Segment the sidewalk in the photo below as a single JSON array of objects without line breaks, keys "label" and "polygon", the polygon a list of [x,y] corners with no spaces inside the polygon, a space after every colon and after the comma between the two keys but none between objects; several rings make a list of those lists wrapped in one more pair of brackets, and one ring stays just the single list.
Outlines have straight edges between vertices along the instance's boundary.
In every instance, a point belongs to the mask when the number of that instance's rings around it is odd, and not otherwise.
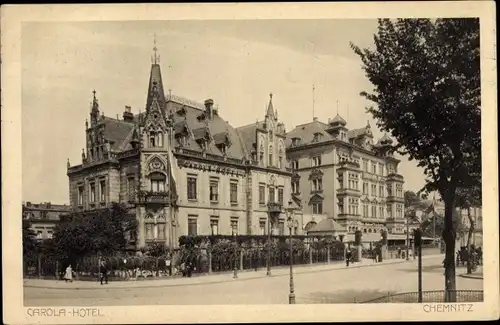
[{"label": "sidewalk", "polygon": [[[63,281],[51,280],[29,279],[24,279],[24,287],[51,289],[72,290],[97,290],[120,289],[130,289],[145,288],[182,286],[210,284],[248,280],[262,278],[269,278],[266,275],[266,268],[261,268],[257,271],[252,270],[238,271],[238,278],[234,280],[232,272],[220,274],[202,275],[189,278],[167,278],[154,280],[132,281],[122,281],[110,282],[106,285],[101,286],[99,282],[85,281],[75,281],[68,284]],[[365,267],[374,267],[393,264],[406,263],[405,259],[392,259],[377,263],[369,259],[365,259],[360,262],[352,264],[348,267],[343,262],[334,262],[330,264],[319,264],[302,266],[300,265],[294,266],[294,275],[300,274],[322,272],[336,270],[342,270]],[[289,267],[277,267],[271,269],[271,277],[289,276]],[[431,255],[422,257],[426,259],[439,257],[442,255]],[[415,260],[409,260],[410,264]]]}]

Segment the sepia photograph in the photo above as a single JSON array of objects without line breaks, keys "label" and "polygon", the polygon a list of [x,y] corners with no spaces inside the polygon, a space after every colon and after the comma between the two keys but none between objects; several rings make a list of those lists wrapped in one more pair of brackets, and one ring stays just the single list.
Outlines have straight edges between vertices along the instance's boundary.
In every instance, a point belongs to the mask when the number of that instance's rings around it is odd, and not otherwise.
[{"label": "sepia photograph", "polygon": [[[21,22],[19,45],[19,148],[20,190],[16,208],[14,236],[21,237],[22,256],[11,257],[21,261],[23,317],[73,316],[81,321],[103,316],[106,307],[237,305],[322,305],[363,307],[397,304],[416,306],[422,314],[465,314],[484,301],[489,284],[494,287],[489,299],[498,299],[498,261],[488,260],[498,254],[498,233],[488,228],[499,224],[497,207],[487,206],[484,197],[499,190],[492,173],[483,178],[485,154],[496,159],[496,143],[486,145],[492,153],[484,154],[485,114],[496,117],[496,101],[490,97],[486,114],[482,20],[478,16],[462,17],[443,13],[442,17],[399,16],[300,18],[183,19],[35,20]],[[491,119],[489,135],[496,135],[496,125]],[[489,283],[486,268],[496,280]]]}]

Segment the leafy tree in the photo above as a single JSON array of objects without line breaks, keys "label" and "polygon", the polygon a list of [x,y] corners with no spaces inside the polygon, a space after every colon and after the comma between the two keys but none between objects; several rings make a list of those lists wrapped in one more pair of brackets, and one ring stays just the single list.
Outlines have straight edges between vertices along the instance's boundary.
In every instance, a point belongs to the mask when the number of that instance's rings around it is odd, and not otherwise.
[{"label": "leafy tree", "polygon": [[374,37],[375,49],[362,49],[353,44],[351,46],[355,53],[360,57],[366,76],[374,86],[372,93],[364,92],[360,94],[377,105],[367,109],[377,121],[377,126],[383,130],[388,132],[397,140],[393,150],[417,161],[419,167],[423,167],[427,178],[425,188],[427,192],[438,190],[445,204],[444,228],[442,234],[446,246],[445,271],[445,288],[447,292],[447,301],[457,301],[453,292],[456,288],[454,255],[455,249],[455,232],[453,222],[453,214],[457,187],[472,187],[479,182],[481,173],[480,64],[479,19],[475,18],[431,19],[379,19],[378,30]]},{"label": "leafy tree", "polygon": [[70,262],[77,264],[84,257],[95,253],[110,254],[124,250],[128,242],[129,234],[136,231],[137,223],[134,216],[130,214],[124,207],[114,202],[111,207],[106,209],[73,214],[64,220],[55,228],[54,235],[54,244],[60,257],[65,258]]},{"label": "leafy tree", "polygon": [[404,192],[404,201],[405,207],[408,207],[416,205],[421,203],[421,199],[420,198],[415,192],[409,190]]},{"label": "leafy tree", "polygon": [[[422,221],[420,228],[422,231],[422,236],[427,237],[431,237],[434,235],[434,231],[433,227],[435,226],[435,234],[442,233],[444,229],[444,219],[442,215],[435,214],[432,216]],[[464,226],[461,217],[457,210],[453,210],[453,220],[454,230],[458,233],[464,230]],[[433,223],[435,219],[435,224]]]}]

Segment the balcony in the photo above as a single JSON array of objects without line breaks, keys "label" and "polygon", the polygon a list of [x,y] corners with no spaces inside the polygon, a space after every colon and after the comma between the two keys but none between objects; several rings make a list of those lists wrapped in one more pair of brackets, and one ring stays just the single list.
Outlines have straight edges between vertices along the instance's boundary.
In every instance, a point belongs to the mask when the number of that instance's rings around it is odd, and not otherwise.
[{"label": "balcony", "polygon": [[386,202],[399,202],[404,203],[404,197],[400,197],[392,195],[388,195],[386,198]]},{"label": "balcony", "polygon": [[144,191],[137,194],[138,203],[141,204],[162,205],[170,205],[170,197],[168,192],[158,192]]},{"label": "balcony", "polygon": [[282,205],[280,203],[276,202],[270,202],[267,204],[268,208],[268,212],[272,214],[278,214],[282,212]]},{"label": "balcony", "polygon": [[342,187],[344,188],[341,188],[337,189],[337,195],[340,196],[346,196],[361,197],[361,191],[359,190],[348,188]]}]

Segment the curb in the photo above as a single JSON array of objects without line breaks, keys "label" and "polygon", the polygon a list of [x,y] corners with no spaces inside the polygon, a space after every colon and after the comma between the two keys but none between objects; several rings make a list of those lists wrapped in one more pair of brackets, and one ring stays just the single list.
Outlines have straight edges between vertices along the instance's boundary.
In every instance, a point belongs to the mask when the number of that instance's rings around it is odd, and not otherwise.
[{"label": "curb", "polygon": [[[97,287],[83,288],[79,287],[71,288],[67,288],[61,287],[61,288],[50,286],[32,285],[24,284],[24,288],[34,288],[54,290],[122,290],[141,289],[156,288],[175,287],[199,285],[206,285],[239,281],[245,281],[266,278],[289,276],[288,272],[283,274],[271,275],[270,276],[264,275],[253,277],[232,279],[234,278],[227,278],[219,280],[205,282],[185,283],[169,284],[142,286],[118,287]],[[394,262],[359,265],[355,265],[348,267],[313,270],[302,272],[294,272],[295,275],[302,274],[318,273],[322,272],[335,271],[347,270],[355,268],[372,267],[405,263],[407,260],[399,260]]]},{"label": "curb", "polygon": [[460,274],[459,276],[463,278],[473,279],[478,280],[484,280],[484,277],[482,276],[480,276],[472,274]]}]

